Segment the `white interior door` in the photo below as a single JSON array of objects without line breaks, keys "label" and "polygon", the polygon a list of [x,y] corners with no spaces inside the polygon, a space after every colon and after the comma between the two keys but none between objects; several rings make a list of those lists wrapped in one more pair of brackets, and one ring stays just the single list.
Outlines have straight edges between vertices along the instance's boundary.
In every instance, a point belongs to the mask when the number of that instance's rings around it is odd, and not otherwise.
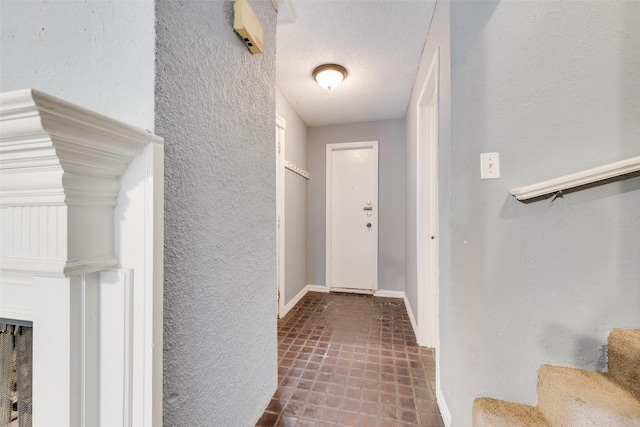
[{"label": "white interior door", "polygon": [[327,248],[326,259],[327,265],[326,274],[327,286],[333,289],[358,290],[372,291],[377,288],[378,220],[378,141],[332,144],[327,144]]}]

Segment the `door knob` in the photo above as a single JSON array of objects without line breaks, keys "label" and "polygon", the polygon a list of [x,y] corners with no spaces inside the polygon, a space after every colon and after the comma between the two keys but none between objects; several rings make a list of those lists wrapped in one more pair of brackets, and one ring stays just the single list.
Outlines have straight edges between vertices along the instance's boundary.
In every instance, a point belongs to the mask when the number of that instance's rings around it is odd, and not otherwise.
[{"label": "door knob", "polygon": [[366,227],[367,225],[367,228],[371,228],[372,224],[371,223],[367,223]]}]

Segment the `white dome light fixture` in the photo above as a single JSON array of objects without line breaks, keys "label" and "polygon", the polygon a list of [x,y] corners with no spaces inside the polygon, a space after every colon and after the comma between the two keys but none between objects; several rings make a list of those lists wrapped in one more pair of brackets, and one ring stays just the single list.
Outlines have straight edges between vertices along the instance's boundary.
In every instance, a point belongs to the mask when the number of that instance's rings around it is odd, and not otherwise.
[{"label": "white dome light fixture", "polygon": [[347,76],[347,71],[343,66],[335,64],[324,64],[315,68],[312,74],[314,78],[321,87],[330,90],[338,86]]}]

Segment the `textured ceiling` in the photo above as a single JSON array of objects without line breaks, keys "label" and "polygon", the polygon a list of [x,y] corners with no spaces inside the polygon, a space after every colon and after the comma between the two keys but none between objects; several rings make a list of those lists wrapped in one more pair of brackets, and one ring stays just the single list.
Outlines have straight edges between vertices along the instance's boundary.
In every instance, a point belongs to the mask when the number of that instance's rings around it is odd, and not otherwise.
[{"label": "textured ceiling", "polygon": [[[280,23],[277,28],[277,45],[276,74],[278,87],[309,127],[397,118],[404,117],[436,1],[417,0],[407,1],[386,0],[380,1],[358,0],[293,0],[292,4],[296,17],[293,23]],[[340,86],[330,91],[323,89],[313,80],[312,70],[323,63],[339,63],[348,70],[348,76]]]}]

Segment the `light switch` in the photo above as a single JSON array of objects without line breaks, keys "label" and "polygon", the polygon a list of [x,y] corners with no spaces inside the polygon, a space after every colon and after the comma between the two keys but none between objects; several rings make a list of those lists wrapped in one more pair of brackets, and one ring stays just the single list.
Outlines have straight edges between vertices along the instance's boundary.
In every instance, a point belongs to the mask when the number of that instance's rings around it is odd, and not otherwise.
[{"label": "light switch", "polygon": [[481,153],[481,179],[491,179],[500,178],[499,157],[499,153],[495,152],[493,153]]}]

